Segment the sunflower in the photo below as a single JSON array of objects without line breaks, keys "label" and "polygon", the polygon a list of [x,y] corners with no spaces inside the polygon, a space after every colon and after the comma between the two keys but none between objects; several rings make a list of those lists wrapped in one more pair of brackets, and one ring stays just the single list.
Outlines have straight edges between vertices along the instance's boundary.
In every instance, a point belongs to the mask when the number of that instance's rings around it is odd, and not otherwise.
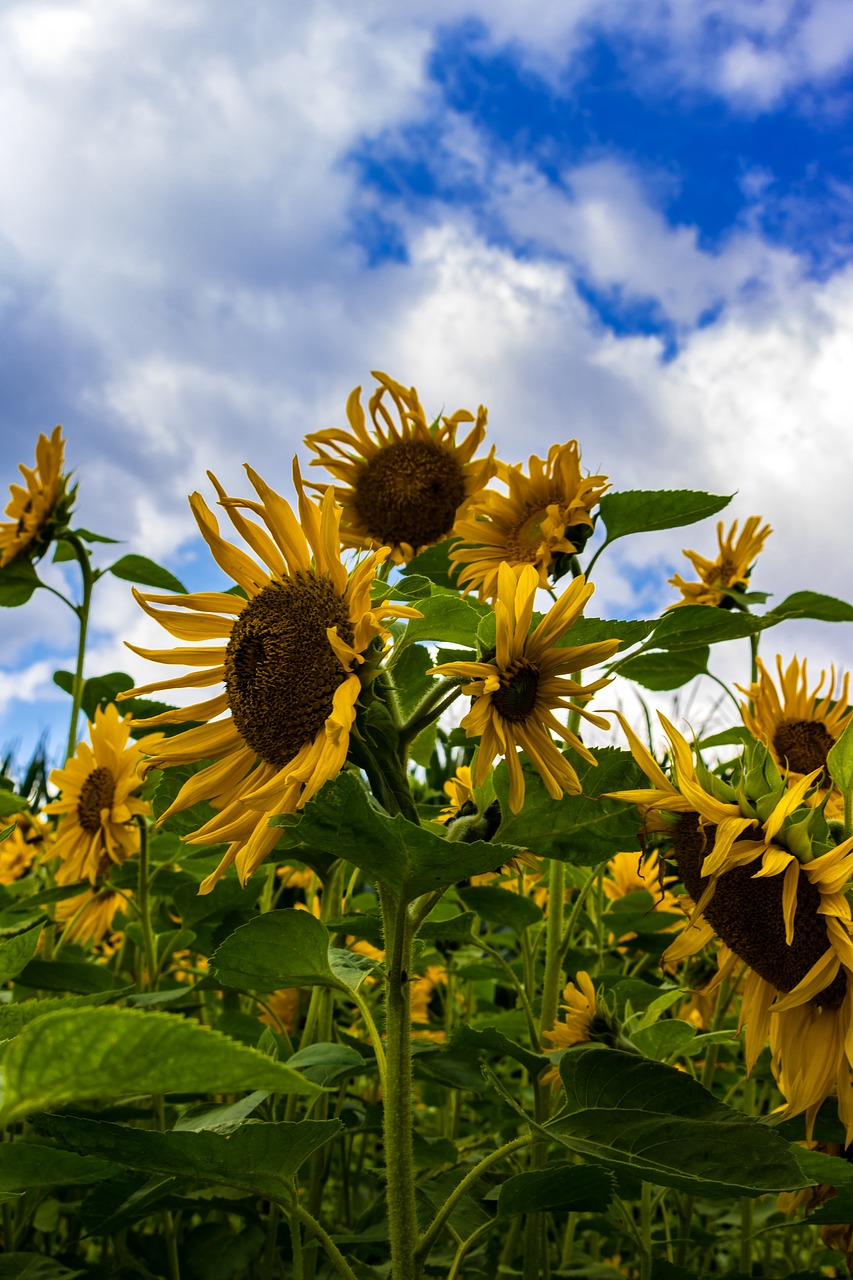
[{"label": "sunflower", "polygon": [[684,550],[683,554],[690,560],[699,577],[699,582],[687,582],[677,573],[668,582],[682,592],[683,598],[670,605],[669,609],[689,604],[723,607],[731,607],[731,592],[743,593],[747,588],[752,565],[772,531],[769,525],[760,526],[760,516],[753,516],[746,520],[742,533],[738,534],[738,520],[734,522],[725,538],[723,521],[717,523],[719,553],[715,561],[710,561],[695,551]]},{"label": "sunflower", "polygon": [[[374,430],[368,431],[359,386],[349,396],[346,412],[352,430],[332,429],[309,434],[304,441],[318,455],[311,464],[321,466],[348,487],[335,489],[342,510],[342,545],[355,548],[389,547],[393,563],[404,563],[425,548],[449,537],[459,516],[495,474],[494,448],[482,459],[474,456],[484,439],[487,413],[481,405],[476,417],[462,409],[429,425],[415,389],[407,389],[380,371],[373,372],[379,386],[368,402]],[[460,443],[455,439],[459,425],[474,421],[474,427]],[[392,401],[396,422],[385,399]]]},{"label": "sunflower", "polygon": [[566,633],[579,616],[595,588],[578,576],[529,636],[535,594],[539,584],[537,570],[531,565],[524,566],[517,577],[511,566],[503,562],[499,568],[496,614],[496,645],[494,657],[477,662],[448,663],[432,669],[432,673],[472,680],[462,691],[476,700],[461,723],[468,737],[480,737],[472,772],[474,787],[482,784],[496,755],[505,755],[510,781],[509,803],[513,814],[522,808],[525,792],[524,779],[516,748],[520,746],[537,768],[551,797],[559,799],[565,791],[576,795],[582,790],[575,770],[553,742],[549,730],[565,740],[586,760],[595,765],[595,759],[576,735],[555,717],[552,709],[571,707],[573,712],[601,728],[609,728],[608,721],[585,710],[581,704],[610,681],[605,677],[584,686],[571,678],[577,671],[605,660],[619,647],[618,639],[571,647],[556,647],[555,642]]},{"label": "sunflower", "polygon": [[[612,903],[635,892],[646,892],[654,898],[651,910],[677,916],[680,914],[678,902],[667,886],[676,877],[666,876],[657,853],[653,850],[644,856],[634,852],[620,852],[606,863],[607,874],[602,877],[602,892]],[[616,943],[625,943],[636,937],[636,932],[630,931],[613,938]],[[668,929],[677,927],[674,923]]]},{"label": "sunflower", "polygon": [[450,803],[444,808],[436,819],[437,822],[448,823],[466,805],[475,805],[474,788],[471,775],[471,769],[469,765],[462,765],[457,768],[453,777],[444,782],[443,789],[448,798]]},{"label": "sunflower", "polygon": [[[553,1054],[592,1039],[596,1022],[600,1016],[594,986],[587,972],[582,970],[577,973],[577,985],[570,981],[563,990],[564,1003],[561,1007],[565,1015],[563,1021],[558,1021],[552,1030],[543,1030],[541,1037],[553,1046],[547,1053]],[[560,1085],[559,1069],[555,1063],[540,1079],[540,1084]]]},{"label": "sunflower", "polygon": [[145,753],[159,737],[129,743],[131,716],[122,717],[113,703],[98,709],[89,726],[91,745],[82,741],[64,767],[53,771],[49,779],[61,792],[61,797],[45,806],[45,812],[61,816],[55,841],[44,856],[61,859],[56,875],[57,884],[67,884],[87,879],[93,886],[111,864],[120,864],[139,850],[139,833],[134,818],[150,813],[150,805],[139,797]]},{"label": "sunflower", "polygon": [[520,467],[498,464],[498,477],[508,485],[508,495],[487,491],[456,524],[454,531],[462,540],[451,550],[451,560],[459,567],[458,584],[468,590],[478,590],[480,600],[495,598],[500,563],[509,563],[517,573],[526,565],[532,565],[538,573],[538,586],[549,587],[549,569],[558,577],[564,566],[560,558],[569,557],[582,550],[594,527],[591,511],[609,485],[605,475],[582,476],[578,443],[574,440],[564,445],[552,445],[546,461],[534,456],[529,457],[529,476]]},{"label": "sunflower", "polygon": [[45,553],[56,531],[67,520],[75,490],[68,491],[68,476],[62,473],[65,443],[62,437],[62,428],[57,426],[49,438],[41,433],[36,446],[36,468],[18,465],[27,487],[15,483],[10,486],[11,499],[4,512],[10,521],[0,523],[0,567],[4,567],[26,550],[34,560]]},{"label": "sunflower", "polygon": [[[656,814],[659,830],[668,830],[678,872],[693,903],[685,929],[663,956],[670,964],[697,953],[716,936],[722,943],[718,953],[719,978],[745,968],[740,1023],[746,1027],[745,1046],[747,1069],[751,1070],[766,1040],[770,1040],[774,1072],[791,1114],[806,1113],[809,1132],[821,1103],[836,1086],[840,1113],[849,1139],[853,1133],[853,1091],[850,1070],[853,1048],[853,920],[844,890],[853,874],[853,838],[834,846],[822,812],[809,806],[809,791],[819,771],[808,774],[792,786],[780,777],[762,745],[746,751],[732,787],[688,765],[690,746],[661,715],[674,754],[677,787],[661,788],[662,771],[634,736],[629,735],[632,752],[654,785],[643,802],[641,792],[613,793],[637,804],[646,819]],[[712,815],[717,807],[724,816],[715,826]],[[705,791],[713,786],[730,801]]]},{"label": "sunflower", "polygon": [[117,893],[109,889],[87,888],[82,893],[63,900],[57,904],[55,918],[62,929],[64,940],[80,943],[99,943],[110,930],[117,912],[126,913],[127,908],[126,895]]},{"label": "sunflower", "polygon": [[[747,688],[736,686],[750,698],[750,704],[740,704],[743,721],[754,737],[766,744],[777,766],[787,771],[788,780],[796,780],[818,769],[820,781],[826,784],[825,767],[828,753],[853,717],[853,710],[848,705],[850,674],[845,674],[837,694],[835,669],[831,668],[830,683],[824,695],[819,697],[827,675],[824,670],[812,692],[808,689],[807,663],[794,657],[784,671],[781,656],[777,655],[778,689],[761,660],[757,660],[759,679]],[[833,816],[840,816],[843,806],[836,791],[829,804]]]},{"label": "sunflower", "polygon": [[[192,845],[229,844],[216,870],[202,883],[200,892],[208,892],[233,862],[244,884],[275,845],[280,832],[268,824],[273,815],[295,812],[341,770],[346,760],[362,675],[368,680],[383,651],[387,619],[420,616],[409,607],[371,602],[370,591],[377,565],[388,555],[387,549],[365,557],[351,575],[342,563],[339,530],[341,512],[329,487],[319,505],[307,498],[294,461],[300,521],[286,501],[246,467],[259,501],[228,498],[214,476],[210,476],[232,525],[254,551],[256,559],[222,538],[216,518],[198,492],[190,498],[191,509],[218,565],[233,578],[246,597],[220,592],[180,595],[135,594],[142,608],[180,641],[215,640],[215,645],[153,651],[128,646],[148,660],[197,668],[189,675],[164,679],[125,693],[124,698],[165,689],[225,686],[209,700],[136,722],[146,726],[202,722],[161,742],[148,763],[159,768],[212,761],[188,779],[160,821],[205,799],[219,812],[186,839]],[[260,518],[260,524],[243,514],[246,510]]]},{"label": "sunflower", "polygon": [[14,827],[10,834],[0,845],[0,885],[10,885],[27,873],[36,860],[51,856],[47,851],[54,838],[54,833],[52,825],[24,810],[13,818]]}]

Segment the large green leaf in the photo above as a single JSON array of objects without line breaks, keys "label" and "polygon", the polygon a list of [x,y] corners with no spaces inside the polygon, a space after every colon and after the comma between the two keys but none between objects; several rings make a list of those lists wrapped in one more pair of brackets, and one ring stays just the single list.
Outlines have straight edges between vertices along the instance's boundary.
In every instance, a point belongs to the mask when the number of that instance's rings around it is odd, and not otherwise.
[{"label": "large green leaf", "polygon": [[828,595],[807,591],[793,593],[768,612],[777,618],[798,617],[832,622],[853,621],[853,605]]},{"label": "large green leaf", "polygon": [[456,589],[456,584],[451,573],[451,562],[449,558],[449,552],[456,540],[451,538],[426,549],[415,556],[402,571],[404,576],[415,575],[423,575],[436,585],[449,589]]},{"label": "large green leaf", "polygon": [[342,1126],[338,1120],[269,1123],[249,1122],[225,1134],[208,1130],[159,1132],[64,1116],[53,1116],[39,1120],[39,1126],[59,1141],[81,1154],[98,1156],[141,1171],[210,1183],[220,1182],[281,1196],[283,1180],[293,1176],[312,1153],[336,1136]]},{"label": "large green leaf", "polygon": [[391,817],[372,800],[354,773],[343,773],[325,785],[317,796],[298,814],[275,817],[271,824],[283,826],[292,844],[304,844],[308,849],[331,850],[408,900],[447,886],[474,875],[494,870],[518,852],[517,848],[480,841],[466,843],[450,841],[399,816]]},{"label": "large green leaf", "polygon": [[0,1256],[0,1280],[73,1280],[84,1275],[83,1271],[70,1269],[55,1259],[32,1253],[14,1251]]},{"label": "large green leaf", "polygon": [[533,850],[537,854],[581,865],[594,866],[612,857],[615,851],[639,850],[636,813],[631,807],[605,796],[605,792],[642,787],[647,781],[629,753],[612,748],[592,750],[598,764],[593,766],[575,756],[573,760],[583,791],[581,795],[565,795],[558,802],[552,799],[534,766],[527,760],[522,760],[526,791],[525,806],[516,816],[509,809],[509,783],[505,762],[494,773],[494,784],[504,818],[498,833],[501,841]]},{"label": "large green leaf", "polygon": [[118,1164],[31,1142],[16,1141],[0,1143],[0,1192],[21,1191],[27,1188],[57,1186],[65,1184],[81,1185],[102,1180],[120,1172],[121,1157]]},{"label": "large green leaf", "polygon": [[42,585],[32,564],[26,557],[18,556],[11,563],[0,569],[0,607],[15,607],[26,604],[38,586]]},{"label": "large green leaf", "polygon": [[76,1009],[49,1014],[29,1024],[7,1048],[2,1064],[0,1091],[0,1122],[8,1123],[32,1112],[89,1099],[115,1098],[137,1093],[164,1094],[174,1092],[200,1093],[262,1089],[282,1093],[315,1092],[315,1087],[283,1065],[210,1029],[165,1013],[108,1008]]},{"label": "large green leaf", "polygon": [[665,652],[649,652],[641,653],[620,665],[619,674],[634,681],[647,689],[654,691],[665,691],[679,688],[697,676],[706,672],[710,651],[707,645],[694,649],[688,649]]},{"label": "large green leaf", "polygon": [[309,912],[295,909],[285,909],[261,914],[240,927],[221,944],[209,961],[211,969],[225,985],[256,991],[272,991],[290,987],[326,986],[341,990],[356,990],[376,966],[366,957],[338,948],[330,948],[330,938],[326,927]]},{"label": "large green leaf", "polygon": [[186,594],[187,589],[171,572],[147,558],[139,555],[129,554],[121,558],[107,569],[114,576],[120,579],[161,590],[169,591],[181,594]]},{"label": "large green leaf", "polygon": [[468,598],[461,597],[458,592],[437,587],[431,597],[417,600],[416,605],[423,617],[410,620],[398,647],[417,641],[433,641],[470,646],[476,634],[480,619],[492,611],[487,606],[483,606]]},{"label": "large green leaf", "polygon": [[528,927],[541,922],[543,913],[533,900],[497,886],[477,886],[459,889],[458,893],[464,905],[492,924],[511,928],[520,934]]},{"label": "large green leaf", "polygon": [[499,1219],[521,1214],[552,1211],[595,1212],[602,1213],[606,1211],[614,1190],[614,1177],[602,1168],[586,1165],[556,1164],[544,1169],[517,1174],[501,1184],[498,1197],[497,1214]]},{"label": "large green leaf", "polygon": [[9,979],[18,976],[36,953],[41,932],[41,925],[6,939],[0,940],[0,985],[5,984]]},{"label": "large green leaf", "polygon": [[634,533],[686,526],[715,514],[728,505],[733,495],[726,496],[686,490],[656,491],[635,490],[605,494],[600,501],[600,515],[606,527],[608,543]]},{"label": "large green leaf", "polygon": [[28,803],[26,799],[5,788],[0,788],[0,817],[5,818],[17,813],[24,811],[28,808]]},{"label": "large green leaf", "polygon": [[475,1028],[463,1022],[454,1031],[450,1044],[450,1050],[476,1051],[478,1055],[484,1055],[492,1059],[512,1058],[523,1065],[534,1078],[549,1064],[550,1059],[535,1053],[519,1044],[505,1035],[494,1026],[479,1027]]},{"label": "large green leaf", "polygon": [[648,644],[648,648],[669,650],[692,650],[708,645],[751,636],[781,621],[780,617],[768,614],[762,617],[740,611],[733,611],[700,605],[685,605],[667,612],[654,632]]},{"label": "large green leaf", "polygon": [[618,652],[622,651],[646,639],[659,624],[659,620],[644,620],[640,619],[622,620],[610,620],[581,616],[573,624],[570,629],[555,642],[555,647],[579,646],[618,638],[620,642]]},{"label": "large green leaf", "polygon": [[586,1044],[567,1051],[560,1061],[560,1071],[567,1098],[567,1108],[546,1127],[551,1136],[582,1156],[631,1173],[644,1180],[709,1197],[750,1196],[808,1185],[788,1142],[771,1129],[719,1102],[688,1075],[620,1051]]},{"label": "large green leaf", "polygon": [[[0,1006],[0,1040],[11,1039],[18,1035],[29,1023],[48,1014],[80,1007],[97,1006],[113,999],[120,993],[111,990],[85,995],[26,1000]],[[125,994],[134,988],[124,988],[120,994]]]}]

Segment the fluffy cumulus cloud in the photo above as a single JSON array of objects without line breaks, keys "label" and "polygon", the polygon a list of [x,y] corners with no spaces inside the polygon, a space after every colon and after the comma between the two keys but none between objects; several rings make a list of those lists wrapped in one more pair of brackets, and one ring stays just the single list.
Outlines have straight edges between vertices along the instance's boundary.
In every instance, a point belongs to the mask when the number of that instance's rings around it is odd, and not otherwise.
[{"label": "fluffy cumulus cloud", "polygon": [[[690,218],[670,216],[673,174],[604,144],[585,155],[510,157],[475,118],[444,103],[431,60],[447,29],[475,21],[478,40],[563,85],[582,74],[590,41],[610,39],[641,90],[653,73],[721,95],[735,109],[755,113],[793,92],[821,93],[836,82],[853,49],[851,22],[832,0],[630,5],[622,1],[543,6],[533,29],[517,5],[446,0],[400,8],[372,0],[357,9],[324,2],[299,9],[254,0],[238,12],[192,0],[74,0],[50,4],[8,3],[0,20],[0,111],[15,125],[0,136],[0,315],[7,336],[1,407],[4,475],[31,458],[36,433],[64,420],[70,462],[80,470],[80,521],[170,565],[192,588],[213,586],[217,578],[195,533],[185,499],[211,468],[233,492],[246,459],[284,491],[304,431],[341,422],[346,393],[376,366],[418,386],[429,409],[489,404],[492,435],[502,456],[514,462],[576,435],[590,470],[608,472],[616,488],[696,487],[738,494],[732,514],[763,512],[777,530],[762,560],[763,586],[779,595],[803,586],[844,596],[852,560],[847,544],[845,354],[853,337],[853,275],[842,267],[817,279],[794,247],[769,241],[747,212],[711,244]],[[4,660],[0,711],[30,734],[56,719],[50,672],[72,661],[72,615],[47,593],[0,621]],[[666,584],[684,545],[711,548],[711,526],[619,544],[602,560],[597,613],[658,612],[672,597]],[[145,670],[121,648],[122,638],[157,648],[163,635],[138,612],[126,585],[105,578],[88,670]],[[355,156],[386,154],[420,128],[424,185],[395,192],[369,181]],[[645,325],[611,324],[607,310],[646,309]],[[752,174],[751,206],[766,198],[766,183]],[[641,62],[653,39],[661,56]]]}]

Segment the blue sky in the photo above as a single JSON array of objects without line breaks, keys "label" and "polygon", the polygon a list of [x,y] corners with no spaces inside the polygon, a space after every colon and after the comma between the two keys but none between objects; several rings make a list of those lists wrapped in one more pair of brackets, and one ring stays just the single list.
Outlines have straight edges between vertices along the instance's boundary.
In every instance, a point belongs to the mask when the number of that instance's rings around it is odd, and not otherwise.
[{"label": "blue sky", "polygon": [[[508,462],[576,436],[589,469],[610,475],[614,488],[696,487],[737,494],[731,517],[761,512],[775,528],[761,562],[762,587],[780,596],[802,587],[853,596],[849,501],[853,312],[853,9],[846,0],[654,0],[642,7],[614,0],[530,7],[496,0],[286,6],[263,0],[236,7],[212,0],[9,0],[0,19],[0,165],[1,483],[32,457],[37,432],[65,424],[69,462],[80,471],[80,520],[167,564],[195,589],[217,581],[194,532],[185,499],[211,468],[235,492],[246,460],[284,492],[304,432],[341,423],[347,393],[378,367],[417,387],[428,410],[488,404],[493,441]],[[0,615],[0,740],[29,744],[64,713],[50,673],[71,663],[73,627],[46,592],[24,609]],[[601,565],[594,611],[611,618],[663,608],[683,545],[713,552],[712,525],[621,543]],[[105,582],[88,672],[143,669],[121,646],[124,639],[159,648],[163,637],[139,612],[123,583]],[[813,662],[851,666],[846,628],[787,628],[781,649],[809,644]],[[739,650],[718,669],[742,678]]]}]

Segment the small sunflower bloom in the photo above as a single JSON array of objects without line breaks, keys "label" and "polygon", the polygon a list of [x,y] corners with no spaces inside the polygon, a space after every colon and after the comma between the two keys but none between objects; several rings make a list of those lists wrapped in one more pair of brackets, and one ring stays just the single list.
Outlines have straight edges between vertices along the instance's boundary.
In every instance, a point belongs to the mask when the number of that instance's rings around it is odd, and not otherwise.
[{"label": "small sunflower bloom", "polygon": [[451,550],[451,559],[458,569],[458,584],[467,591],[477,590],[480,600],[495,598],[501,562],[510,564],[517,575],[526,564],[536,568],[540,588],[549,587],[549,571],[556,579],[560,562],[582,550],[595,525],[591,513],[610,484],[605,476],[581,474],[579,446],[574,440],[562,445],[552,445],[546,460],[531,455],[526,475],[519,464],[511,467],[498,462],[498,478],[508,486],[508,495],[487,490],[456,523],[454,532],[461,540]]},{"label": "small sunflower bloom", "polygon": [[222,591],[173,596],[134,592],[141,607],[175,637],[191,646],[163,651],[128,647],[150,661],[196,668],[189,675],[159,680],[123,694],[127,697],[173,688],[223,687],[206,701],[136,722],[147,727],[196,721],[196,726],[167,738],[150,753],[149,766],[162,768],[205,761],[211,762],[190,777],[160,821],[205,799],[219,812],[185,839],[192,845],[228,844],[227,851],[215,871],[200,885],[206,894],[233,863],[244,885],[278,841],[279,831],[268,824],[271,816],[300,810],[345,764],[362,683],[381,657],[390,619],[420,616],[407,606],[371,602],[370,591],[377,567],[388,555],[387,548],[365,557],[350,574],[341,559],[340,510],[330,486],[318,506],[305,495],[298,466],[294,461],[299,521],[288,503],[247,466],[257,501],[229,498],[214,477],[210,477],[232,525],[255,554],[254,558],[222,537],[216,518],[198,492],[189,499],[193,513],[217,563],[245,593],[245,598]]},{"label": "small sunflower bloom", "polygon": [[[784,670],[781,656],[777,655],[778,687],[762,662],[758,658],[758,680],[747,688],[736,686],[749,696],[750,703],[741,703],[742,720],[754,737],[765,744],[778,768],[786,772],[789,783],[798,781],[807,774],[817,771],[820,783],[828,783],[825,771],[827,756],[853,717],[853,708],[848,706],[850,675],[845,674],[837,690],[835,668],[831,668],[829,685],[821,697],[827,674],[823,670],[817,683],[810,691],[806,663],[794,657]],[[840,816],[843,810],[841,798],[834,788],[827,812],[832,816]]]},{"label": "small sunflower bloom", "polygon": [[449,822],[466,804],[475,805],[474,788],[470,765],[462,765],[457,768],[453,777],[444,782],[443,789],[449,800],[449,804],[440,813],[436,821],[443,823]]},{"label": "small sunflower bloom", "polygon": [[150,814],[150,805],[139,796],[146,749],[152,746],[156,739],[130,742],[131,716],[121,717],[115,705],[110,703],[103,709],[98,708],[89,727],[91,745],[83,740],[65,766],[52,772],[49,779],[61,792],[60,797],[45,806],[45,812],[60,816],[55,842],[46,850],[44,857],[60,859],[55,879],[61,885],[87,879],[94,886],[111,864],[119,865],[139,850],[139,833],[134,818]]},{"label": "small sunflower bloom", "polygon": [[76,490],[68,490],[68,476],[63,472],[65,443],[62,437],[62,428],[57,426],[49,438],[41,433],[36,446],[36,466],[32,469],[20,463],[19,468],[25,482],[24,486],[13,483],[10,487],[10,500],[4,513],[10,519],[0,523],[0,568],[5,567],[23,552],[35,561],[45,554],[56,532],[67,520]]},{"label": "small sunflower bloom", "polygon": [[496,603],[496,649],[490,661],[448,663],[432,669],[432,673],[471,680],[461,691],[475,700],[461,724],[468,736],[480,738],[472,771],[473,786],[482,785],[496,756],[505,756],[510,780],[509,805],[514,814],[524,805],[525,785],[516,748],[521,748],[538,770],[550,795],[557,800],[565,793],[577,794],[582,790],[575,770],[555,744],[551,732],[564,740],[587,761],[595,765],[595,759],[577,736],[557,719],[553,710],[570,708],[596,727],[609,728],[609,721],[586,710],[583,704],[610,681],[606,677],[584,685],[571,678],[579,671],[608,659],[619,646],[618,639],[573,647],[557,645],[579,616],[595,588],[578,576],[529,635],[539,575],[531,564],[524,567],[518,577],[506,562],[500,568]]},{"label": "small sunflower bloom", "polygon": [[686,581],[677,573],[668,582],[682,592],[683,598],[670,605],[669,609],[685,605],[702,605],[718,607],[731,607],[730,592],[746,592],[752,566],[773,529],[768,525],[761,526],[761,516],[752,516],[745,521],[743,531],[738,536],[738,520],[734,521],[728,533],[724,535],[724,524],[721,520],[717,525],[719,552],[717,558],[712,561],[691,550],[684,550],[683,554],[690,560],[700,581]]},{"label": "small sunflower bloom", "polygon": [[[588,972],[581,970],[576,975],[577,985],[571,981],[564,987],[562,1009],[564,1013],[564,1019],[556,1023],[553,1029],[543,1031],[541,1037],[553,1046],[547,1053],[555,1053],[593,1039],[594,1022],[600,1016],[594,987]],[[561,1078],[556,1064],[540,1077],[540,1084],[559,1085]]]},{"label": "small sunflower bloom", "polygon": [[[495,474],[494,448],[478,460],[475,455],[485,437],[487,413],[482,405],[475,416],[462,409],[429,425],[415,388],[408,389],[377,370],[372,374],[379,384],[367,403],[373,427],[368,429],[359,386],[349,396],[346,410],[351,430],[331,429],[308,434],[304,442],[318,455],[311,464],[324,467],[341,485],[334,493],[342,508],[341,537],[345,547],[373,549],[387,545],[395,565],[410,561],[420,551],[451,536],[457,519]],[[463,440],[457,441],[457,431],[463,423],[475,423]]]},{"label": "small sunflower bloom", "polygon": [[98,944],[110,931],[117,913],[126,914],[127,908],[126,896],[105,888],[90,887],[79,894],[62,900],[56,906],[55,919],[61,930],[64,940],[81,944]]},{"label": "small sunflower bloom", "polygon": [[35,862],[51,856],[49,850],[54,838],[54,830],[52,824],[24,810],[13,818],[14,828],[11,833],[0,845],[0,885],[10,885],[26,874]]}]

